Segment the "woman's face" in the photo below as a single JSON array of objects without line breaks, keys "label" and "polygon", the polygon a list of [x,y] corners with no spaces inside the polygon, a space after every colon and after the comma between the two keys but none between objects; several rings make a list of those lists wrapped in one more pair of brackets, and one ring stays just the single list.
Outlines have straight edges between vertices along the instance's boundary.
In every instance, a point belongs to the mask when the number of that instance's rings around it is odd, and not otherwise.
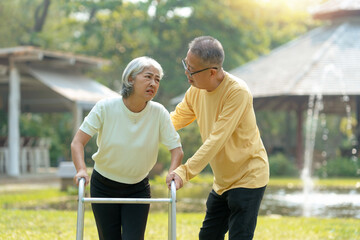
[{"label": "woman's face", "polygon": [[133,81],[134,81],[134,86],[133,84],[134,91],[133,93],[134,97],[138,97],[145,100],[146,102],[149,101],[154,98],[158,90],[160,83],[160,73],[155,67],[151,66],[146,68],[143,71],[137,75]]}]

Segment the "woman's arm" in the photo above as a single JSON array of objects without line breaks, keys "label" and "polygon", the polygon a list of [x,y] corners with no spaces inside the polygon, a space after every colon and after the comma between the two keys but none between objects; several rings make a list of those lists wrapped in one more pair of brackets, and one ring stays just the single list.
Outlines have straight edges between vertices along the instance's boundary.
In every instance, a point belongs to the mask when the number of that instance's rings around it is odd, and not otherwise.
[{"label": "woman's arm", "polygon": [[183,183],[180,177],[179,177],[172,171],[175,170],[179,165],[180,167],[183,157],[183,152],[182,147],[178,147],[171,150],[170,149],[171,155],[171,164],[169,170],[169,172],[166,178],[166,182],[170,190],[171,186],[171,181],[174,180],[175,182],[176,188],[177,190],[181,188],[183,185]]},{"label": "woman's arm", "polygon": [[89,182],[89,176],[88,176],[85,162],[84,157],[84,148],[88,142],[91,138],[91,136],[80,130],[78,130],[73,139],[71,143],[71,151],[72,159],[76,169],[77,173],[74,178],[74,180],[78,186],[79,182],[79,179],[83,177],[85,178],[85,184],[86,186]]}]

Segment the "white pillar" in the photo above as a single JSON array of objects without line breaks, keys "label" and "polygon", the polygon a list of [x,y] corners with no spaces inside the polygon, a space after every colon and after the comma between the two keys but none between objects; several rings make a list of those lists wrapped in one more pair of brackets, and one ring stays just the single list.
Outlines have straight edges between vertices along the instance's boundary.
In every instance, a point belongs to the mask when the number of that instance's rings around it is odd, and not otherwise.
[{"label": "white pillar", "polygon": [[6,164],[7,168],[7,174],[11,176],[20,176],[20,163],[19,159],[20,155],[19,153],[20,149],[20,134],[19,127],[20,105],[20,76],[18,71],[12,63],[10,68],[9,89],[9,100],[8,113],[9,111],[8,120],[8,139],[9,153],[9,157]]},{"label": "white pillar", "polygon": [[73,136],[75,135],[79,128],[83,120],[83,110],[81,106],[75,102],[73,106],[73,125],[74,127],[73,132]]}]

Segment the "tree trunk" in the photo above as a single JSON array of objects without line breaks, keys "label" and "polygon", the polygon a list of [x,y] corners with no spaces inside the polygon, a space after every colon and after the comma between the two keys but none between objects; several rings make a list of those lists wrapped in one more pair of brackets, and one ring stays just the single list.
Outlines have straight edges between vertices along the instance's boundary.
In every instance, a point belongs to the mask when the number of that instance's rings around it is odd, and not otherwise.
[{"label": "tree trunk", "polygon": [[45,23],[45,22],[47,15],[50,3],[51,0],[44,0],[43,3],[38,6],[35,11],[35,23],[33,31],[36,32],[41,32]]}]

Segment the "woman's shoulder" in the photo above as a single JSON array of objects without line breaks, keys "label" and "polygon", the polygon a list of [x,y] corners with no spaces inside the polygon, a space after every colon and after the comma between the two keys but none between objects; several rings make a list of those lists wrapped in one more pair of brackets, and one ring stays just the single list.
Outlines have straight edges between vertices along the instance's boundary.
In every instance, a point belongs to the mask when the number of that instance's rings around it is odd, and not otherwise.
[{"label": "woman's shoulder", "polygon": [[162,113],[164,112],[169,113],[168,111],[161,103],[153,101],[149,101],[148,104],[150,104],[151,111],[154,111]]},{"label": "woman's shoulder", "polygon": [[154,101],[153,102],[152,100],[147,103],[153,108],[160,109],[165,108],[161,103]]},{"label": "woman's shoulder", "polygon": [[106,107],[108,106],[112,107],[114,104],[118,104],[122,99],[122,97],[110,97],[108,98],[104,98],[98,101],[97,104],[97,105]]}]

